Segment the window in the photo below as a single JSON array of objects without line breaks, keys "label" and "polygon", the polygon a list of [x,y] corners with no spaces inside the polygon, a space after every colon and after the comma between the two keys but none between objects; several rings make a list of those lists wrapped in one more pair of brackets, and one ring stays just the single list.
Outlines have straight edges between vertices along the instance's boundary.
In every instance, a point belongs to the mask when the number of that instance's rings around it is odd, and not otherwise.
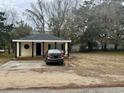
[{"label": "window", "polygon": [[61,50],[64,50],[64,44],[61,44]]},{"label": "window", "polygon": [[30,46],[27,44],[25,44],[24,47],[25,49],[29,49]]},{"label": "window", "polygon": [[48,50],[51,49],[51,44],[48,44]]}]

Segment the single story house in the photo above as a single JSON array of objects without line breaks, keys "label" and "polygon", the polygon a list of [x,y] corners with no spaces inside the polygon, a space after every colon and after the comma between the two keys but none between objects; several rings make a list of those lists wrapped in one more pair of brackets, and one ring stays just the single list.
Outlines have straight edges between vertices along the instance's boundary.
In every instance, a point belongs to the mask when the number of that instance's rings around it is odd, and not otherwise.
[{"label": "single story house", "polygon": [[67,40],[60,38],[57,37],[49,34],[31,34],[33,35],[29,35],[25,37],[19,39],[15,39],[11,41],[13,42],[15,46],[14,50],[15,48],[15,55],[16,59],[18,57],[33,57],[42,56],[44,57],[46,52],[48,51],[46,50],[53,49],[58,49],[63,50],[64,54],[67,56],[69,56],[69,46],[71,42],[71,40]]}]

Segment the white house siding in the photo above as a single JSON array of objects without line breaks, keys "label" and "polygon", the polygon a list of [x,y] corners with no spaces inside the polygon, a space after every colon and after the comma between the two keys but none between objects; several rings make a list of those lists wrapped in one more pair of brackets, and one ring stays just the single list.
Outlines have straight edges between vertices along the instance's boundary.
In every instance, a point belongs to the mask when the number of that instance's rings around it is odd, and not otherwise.
[{"label": "white house siding", "polygon": [[[21,45],[21,57],[32,57],[32,43],[31,42],[25,43],[22,42]],[[29,49],[25,49],[24,46],[26,44],[30,45],[29,46]],[[18,51],[19,51],[19,50],[18,49]]]}]

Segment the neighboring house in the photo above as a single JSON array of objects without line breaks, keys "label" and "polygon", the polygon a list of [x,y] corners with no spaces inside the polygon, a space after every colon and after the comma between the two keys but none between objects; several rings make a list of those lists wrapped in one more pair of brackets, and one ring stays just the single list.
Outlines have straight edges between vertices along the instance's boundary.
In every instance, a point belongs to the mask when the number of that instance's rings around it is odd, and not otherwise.
[{"label": "neighboring house", "polygon": [[41,56],[45,56],[45,53],[48,51],[46,50],[53,49],[58,49],[63,50],[64,54],[68,56],[69,56],[69,43],[71,43],[71,40],[67,40],[60,38],[57,37],[49,34],[31,34],[33,35],[29,35],[25,37],[18,39],[16,39],[12,40],[15,45],[15,57],[30,57]]}]

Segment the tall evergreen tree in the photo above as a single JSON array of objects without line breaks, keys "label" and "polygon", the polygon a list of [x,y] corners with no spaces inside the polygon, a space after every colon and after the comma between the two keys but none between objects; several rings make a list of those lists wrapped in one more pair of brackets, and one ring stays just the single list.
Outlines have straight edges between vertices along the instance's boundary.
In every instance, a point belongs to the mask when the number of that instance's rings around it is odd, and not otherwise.
[{"label": "tall evergreen tree", "polygon": [[5,13],[4,12],[0,12],[0,46],[1,48],[3,44],[7,46],[8,48],[10,45],[11,39],[10,32],[11,32],[13,28],[13,24],[8,24],[10,25],[5,24],[6,18],[5,17]]}]

